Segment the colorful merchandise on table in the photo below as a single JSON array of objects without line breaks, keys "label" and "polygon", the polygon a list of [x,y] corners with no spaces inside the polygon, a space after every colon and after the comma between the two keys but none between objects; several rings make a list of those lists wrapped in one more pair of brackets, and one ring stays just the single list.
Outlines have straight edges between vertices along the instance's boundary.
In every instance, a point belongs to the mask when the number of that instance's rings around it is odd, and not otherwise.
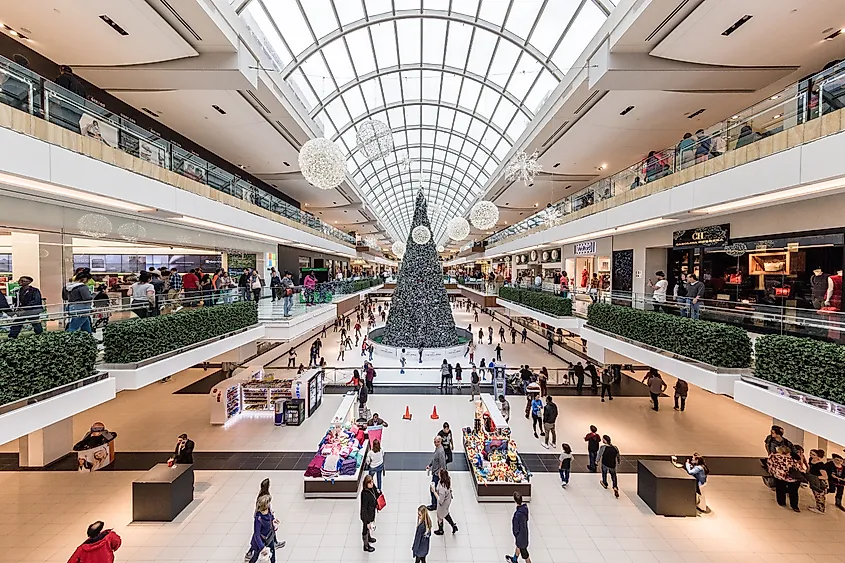
[{"label": "colorful merchandise on table", "polygon": [[483,432],[470,432],[469,429],[464,429],[464,447],[467,457],[479,483],[507,482],[522,483],[530,481],[530,472],[523,464],[518,454],[516,442],[511,437]]},{"label": "colorful merchandise on table", "polygon": [[352,423],[347,423],[340,427],[334,427],[328,430],[326,434],[319,444],[317,452],[305,472],[305,477],[322,477],[328,479],[332,479],[339,476],[353,476],[364,461],[364,430]]}]

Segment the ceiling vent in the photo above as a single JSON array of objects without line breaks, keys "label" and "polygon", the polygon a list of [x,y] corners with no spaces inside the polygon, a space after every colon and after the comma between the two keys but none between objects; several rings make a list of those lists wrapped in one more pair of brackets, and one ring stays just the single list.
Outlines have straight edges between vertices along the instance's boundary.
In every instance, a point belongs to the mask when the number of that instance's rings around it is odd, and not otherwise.
[{"label": "ceiling vent", "polygon": [[653,40],[669,23],[680,11],[684,9],[689,2],[689,0],[683,0],[667,16],[645,39],[646,42]]},{"label": "ceiling vent", "polygon": [[155,118],[159,118],[160,114],[146,107],[143,107],[140,109],[149,115]]},{"label": "ceiling vent", "polygon": [[202,38],[196,32],[187,22],[173,7],[167,0],[159,0],[160,4],[164,6],[173,17],[198,41],[202,41]]},{"label": "ceiling vent", "polygon": [[751,15],[744,15],[732,25],[722,32],[721,35],[725,36],[729,36],[746,23],[754,16]]},{"label": "ceiling vent", "polygon": [[593,91],[590,95],[574,112],[574,114],[578,114],[582,111],[599,95],[600,91]]},{"label": "ceiling vent", "polygon": [[703,112],[707,110],[704,108],[702,108],[688,115],[687,118],[690,119],[694,118],[703,113]]},{"label": "ceiling vent", "polygon": [[115,22],[107,15],[100,15],[99,18],[112,28],[116,32],[122,36],[127,36],[130,34],[126,31],[119,25]]},{"label": "ceiling vent", "polygon": [[625,108],[621,113],[620,111],[620,116],[622,116],[626,115],[636,107],[632,105]]},{"label": "ceiling vent", "polygon": [[211,107],[216,110],[216,111],[222,115],[226,115],[227,112],[214,103]]}]

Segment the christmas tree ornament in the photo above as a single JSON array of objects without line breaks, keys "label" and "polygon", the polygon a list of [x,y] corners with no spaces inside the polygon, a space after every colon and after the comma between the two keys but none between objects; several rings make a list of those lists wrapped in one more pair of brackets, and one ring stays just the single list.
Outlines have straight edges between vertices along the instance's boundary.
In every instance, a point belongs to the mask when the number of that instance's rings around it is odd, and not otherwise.
[{"label": "christmas tree ornament", "polygon": [[413,228],[411,235],[412,240],[419,245],[423,245],[428,243],[431,239],[431,232],[428,227],[423,225],[418,226]]},{"label": "christmas tree ornament", "polygon": [[510,162],[506,168],[506,176],[508,181],[522,180],[524,185],[528,185],[533,184],[536,174],[542,170],[542,166],[538,162],[539,153],[535,150],[531,155],[527,155],[523,150]]},{"label": "christmas tree ornament", "polygon": [[471,208],[469,218],[472,225],[481,230],[487,230],[494,227],[499,218],[499,211],[495,204],[489,201],[479,201]]},{"label": "christmas tree ornament", "polygon": [[393,151],[394,147],[391,129],[381,121],[369,119],[361,122],[356,129],[356,141],[359,148],[364,155],[371,161],[385,158]]},{"label": "christmas tree ornament", "polygon": [[77,227],[81,233],[94,238],[101,238],[111,234],[113,227],[111,221],[103,215],[94,213],[89,213],[80,217],[77,222]]},{"label": "christmas tree ornament", "polygon": [[470,233],[470,226],[468,221],[462,217],[456,217],[451,219],[447,225],[447,235],[453,240],[460,241],[466,239]]},{"label": "christmas tree ornament", "polygon": [[301,172],[305,180],[319,189],[326,190],[334,189],[344,181],[346,173],[346,162],[343,152],[334,142],[325,138],[314,138],[304,144],[300,151],[298,160]]},{"label": "christmas tree ornament", "polygon": [[392,252],[399,258],[401,259],[404,255],[406,251],[406,244],[400,241],[395,241],[391,248]]}]

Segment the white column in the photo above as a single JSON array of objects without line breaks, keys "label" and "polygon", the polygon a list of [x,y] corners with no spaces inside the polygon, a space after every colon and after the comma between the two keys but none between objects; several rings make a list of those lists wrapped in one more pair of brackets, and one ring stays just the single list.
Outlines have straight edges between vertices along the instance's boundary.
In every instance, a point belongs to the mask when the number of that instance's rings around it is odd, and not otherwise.
[{"label": "white column", "polygon": [[43,467],[71,452],[73,444],[73,420],[71,416],[65,419],[19,438],[19,463],[21,467]]},{"label": "white column", "polygon": [[41,286],[39,235],[13,231],[11,234],[13,277],[16,281],[20,276],[28,276],[34,279],[33,286],[40,288]]},{"label": "white column", "polygon": [[62,247],[62,234],[40,234],[39,245],[39,261],[40,283],[37,287],[41,290],[42,297],[51,305],[62,303],[61,292],[67,278],[73,272],[72,253],[72,247]]}]

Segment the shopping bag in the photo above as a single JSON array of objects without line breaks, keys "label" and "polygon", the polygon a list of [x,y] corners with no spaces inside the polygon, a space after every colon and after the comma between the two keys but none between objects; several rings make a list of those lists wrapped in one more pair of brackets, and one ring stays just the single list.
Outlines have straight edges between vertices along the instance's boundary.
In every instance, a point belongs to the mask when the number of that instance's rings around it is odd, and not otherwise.
[{"label": "shopping bag", "polygon": [[385,496],[381,493],[380,493],[377,499],[377,507],[378,511],[380,511],[384,509],[386,505],[386,501]]},{"label": "shopping bag", "polygon": [[259,554],[257,561],[257,563],[270,563],[271,559],[270,549],[266,546]]}]

